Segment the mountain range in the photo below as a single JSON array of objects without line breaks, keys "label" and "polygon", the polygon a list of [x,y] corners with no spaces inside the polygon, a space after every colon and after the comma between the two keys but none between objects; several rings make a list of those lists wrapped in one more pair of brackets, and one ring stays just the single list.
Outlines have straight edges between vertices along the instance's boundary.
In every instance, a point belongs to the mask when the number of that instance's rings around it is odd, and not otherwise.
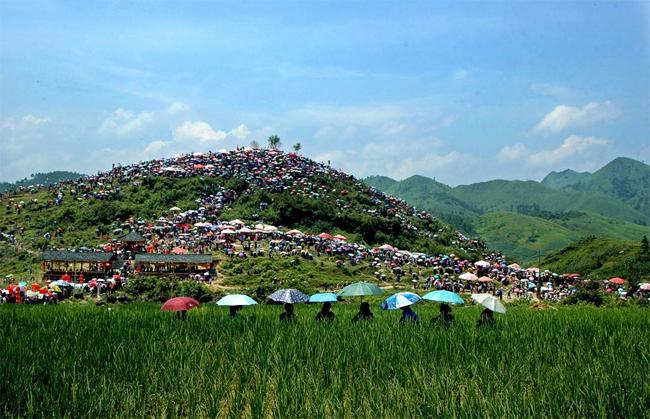
[{"label": "mountain range", "polygon": [[619,157],[593,173],[572,171],[552,172],[541,181],[496,180],[452,187],[423,176],[416,175],[399,181],[383,176],[366,177],[365,182],[381,191],[401,198],[416,206],[427,210],[469,235],[480,235],[488,245],[526,262],[535,261],[552,251],[558,250],[577,240],[591,236],[633,241],[638,241],[644,235],[650,234],[650,166],[636,160]]},{"label": "mountain range", "polygon": [[20,187],[26,187],[40,185],[51,185],[56,184],[61,181],[72,180],[78,179],[85,176],[85,175],[76,172],[60,171],[54,171],[52,172],[31,174],[29,178],[25,178],[21,180],[12,183],[8,182],[0,182],[0,193],[1,193],[16,189]]}]

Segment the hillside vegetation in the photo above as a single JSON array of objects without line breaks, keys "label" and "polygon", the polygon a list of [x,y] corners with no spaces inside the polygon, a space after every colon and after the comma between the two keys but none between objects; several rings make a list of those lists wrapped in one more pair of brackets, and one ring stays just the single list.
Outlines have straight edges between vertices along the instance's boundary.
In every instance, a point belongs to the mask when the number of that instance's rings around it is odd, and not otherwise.
[{"label": "hillside vegetation", "polygon": [[33,174],[28,177],[13,183],[5,182],[0,182],[0,193],[22,187],[26,187],[38,185],[54,185],[61,181],[72,180],[78,179],[85,176],[85,175],[79,173],[64,171],[52,171],[54,172],[39,173]]},{"label": "hillside vegetation", "polygon": [[468,234],[481,236],[489,246],[503,251],[525,262],[531,262],[551,251],[558,250],[572,242],[588,236],[637,241],[645,234],[650,234],[650,208],[648,204],[650,189],[650,166],[630,159],[618,158],[594,173],[580,173],[570,170],[550,173],[542,182],[496,180],[468,185],[462,185],[453,188],[423,176],[415,176],[399,181],[384,177],[371,177],[364,180],[369,184],[385,192],[402,198],[419,207],[429,211]]}]

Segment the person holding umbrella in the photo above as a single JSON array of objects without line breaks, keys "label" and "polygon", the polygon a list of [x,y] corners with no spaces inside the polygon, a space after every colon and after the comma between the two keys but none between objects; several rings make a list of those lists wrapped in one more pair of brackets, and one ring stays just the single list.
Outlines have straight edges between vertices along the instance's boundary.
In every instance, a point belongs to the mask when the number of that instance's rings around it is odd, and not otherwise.
[{"label": "person holding umbrella", "polygon": [[284,311],[280,316],[280,321],[287,322],[292,322],[296,320],[296,317],[294,313],[294,307],[292,303],[285,303],[284,306]]},{"label": "person holding umbrella", "polygon": [[237,316],[237,312],[243,307],[239,305],[234,305],[229,307],[229,316],[231,319],[235,319]]},{"label": "person holding umbrella", "polygon": [[482,312],[478,321],[477,322],[477,327],[486,326],[491,326],[495,324],[495,320],[493,316],[494,312],[488,308],[485,308]]},{"label": "person holding umbrella", "polygon": [[412,310],[411,305],[407,306],[401,307],[402,312],[402,316],[400,320],[400,323],[405,323],[410,322],[417,323],[419,322],[419,318],[416,312]]},{"label": "person holding umbrella", "polygon": [[454,319],[454,315],[452,314],[451,309],[449,305],[444,303],[440,305],[440,315],[432,319],[432,325],[441,325],[446,327],[450,326]]},{"label": "person holding umbrella", "polygon": [[316,315],[316,321],[322,321],[326,320],[331,322],[335,319],[335,315],[331,310],[331,303],[329,302],[325,302],[322,307],[321,311]]},{"label": "person holding umbrella", "polygon": [[374,317],[373,313],[371,312],[370,307],[368,302],[362,302],[360,305],[360,309],[358,313],[354,316],[353,321],[353,322],[357,322],[361,320],[372,320]]}]

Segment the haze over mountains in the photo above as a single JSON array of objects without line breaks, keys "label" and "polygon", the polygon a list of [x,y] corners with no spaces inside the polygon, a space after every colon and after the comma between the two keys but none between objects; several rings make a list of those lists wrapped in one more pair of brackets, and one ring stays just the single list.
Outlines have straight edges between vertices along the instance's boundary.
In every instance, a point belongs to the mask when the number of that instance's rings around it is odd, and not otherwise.
[{"label": "haze over mountains", "polygon": [[539,256],[558,249],[584,237],[593,235],[624,240],[639,241],[644,234],[650,233],[650,166],[630,158],[617,158],[594,173],[572,171],[552,172],[540,182],[495,180],[459,186],[453,188],[429,178],[418,175],[399,181],[383,176],[377,176],[364,179],[367,183],[386,193],[399,197],[440,217],[468,234],[479,235],[491,246],[526,261],[536,260]]}]

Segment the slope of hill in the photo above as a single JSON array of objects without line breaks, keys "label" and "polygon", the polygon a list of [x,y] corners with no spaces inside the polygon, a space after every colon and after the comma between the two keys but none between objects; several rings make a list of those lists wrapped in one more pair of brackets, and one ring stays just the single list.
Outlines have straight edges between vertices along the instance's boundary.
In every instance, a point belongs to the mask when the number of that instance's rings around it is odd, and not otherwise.
[{"label": "slope of hill", "polygon": [[4,182],[0,182],[0,193],[15,189],[21,187],[25,187],[37,185],[54,185],[61,181],[74,180],[87,176],[79,173],[63,171],[54,171],[52,172],[32,174],[29,178],[26,178],[13,183]]},{"label": "slope of hill", "polygon": [[545,218],[510,212],[491,212],[480,217],[475,222],[477,231],[483,239],[493,247],[501,250],[508,255],[515,255],[521,262],[528,263],[535,262],[539,255],[543,256],[588,236],[596,236],[624,240],[639,239],[644,235],[650,235],[650,227],[642,226],[618,220],[614,220],[594,214],[578,212],[564,214],[553,217]]},{"label": "slope of hill", "polygon": [[638,240],[643,234],[647,234],[650,223],[650,211],[645,211],[645,203],[648,199],[646,172],[647,165],[627,159],[617,159],[593,174],[568,170],[550,173],[542,182],[496,180],[451,188],[423,176],[415,176],[398,182],[391,179],[378,183],[372,178],[365,180],[371,185],[390,193],[427,210],[470,235],[480,234],[489,245],[524,260],[536,257],[538,251],[545,252],[556,250],[575,240],[591,235],[628,240]]},{"label": "slope of hill", "polygon": [[592,237],[588,237],[548,255],[542,260],[541,267],[556,272],[566,272],[573,271],[591,279],[600,280],[608,279],[617,276],[636,282],[650,281],[650,255],[641,254],[640,242],[634,242]]},{"label": "slope of hill", "polygon": [[[67,182],[49,192],[45,187],[3,198],[0,214],[0,235],[17,242],[17,247],[26,252],[49,248],[63,248],[94,247],[120,235],[123,223],[149,225],[155,225],[160,216],[173,217],[172,206],[200,214],[193,222],[241,219],[250,223],[267,223],[287,228],[297,228],[310,233],[330,232],[344,234],[350,242],[373,246],[389,243],[399,248],[432,254],[447,253],[465,255],[478,250],[475,244],[463,239],[454,229],[422,211],[417,211],[405,202],[376,191],[351,176],[299,156],[270,150],[240,150],[227,153],[188,155],[173,159],[151,161],[122,167],[77,181]],[[59,193],[64,198],[58,205],[51,201]]]}]

